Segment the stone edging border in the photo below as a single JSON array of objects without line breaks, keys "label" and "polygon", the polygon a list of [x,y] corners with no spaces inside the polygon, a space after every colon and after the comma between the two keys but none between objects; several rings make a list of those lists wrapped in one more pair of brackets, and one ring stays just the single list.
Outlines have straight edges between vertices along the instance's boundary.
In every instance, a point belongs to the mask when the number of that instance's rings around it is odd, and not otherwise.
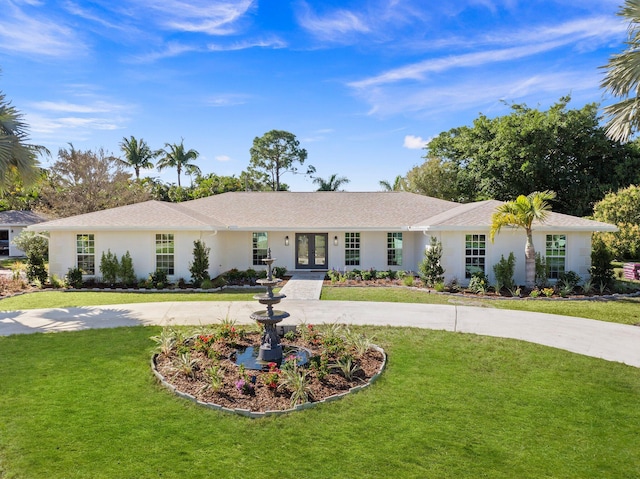
[{"label": "stone edging border", "polygon": [[227,413],[236,414],[255,419],[271,416],[278,416],[297,411],[308,409],[320,404],[327,403],[340,399],[352,393],[355,393],[367,387],[377,380],[385,369],[387,362],[387,356],[383,348],[372,344],[372,348],[379,352],[383,355],[383,360],[378,372],[371,377],[367,383],[353,387],[342,393],[336,394],[315,402],[310,402],[299,404],[292,408],[283,410],[270,410],[262,412],[257,412],[246,409],[238,408],[227,408],[214,403],[200,401],[190,394],[179,391],[172,385],[165,380],[164,376],[157,371],[155,360],[158,354],[154,354],[151,359],[151,365],[153,373],[160,383],[179,397],[189,400],[201,406]]}]

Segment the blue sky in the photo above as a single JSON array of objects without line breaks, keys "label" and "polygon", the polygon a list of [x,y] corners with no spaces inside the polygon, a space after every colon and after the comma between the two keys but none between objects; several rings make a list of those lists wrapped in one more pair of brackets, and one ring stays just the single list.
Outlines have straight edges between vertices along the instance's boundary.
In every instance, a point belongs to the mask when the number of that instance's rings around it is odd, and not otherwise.
[{"label": "blue sky", "polygon": [[[247,167],[253,139],[274,128],[293,132],[308,152],[308,161],[324,179],[335,173],[349,178],[348,191],[379,191],[379,180],[392,180],[422,162],[425,141],[441,132],[471,123],[481,112],[491,117],[509,112],[508,102],[525,103],[545,109],[564,95],[572,94],[570,107],[578,108],[589,102],[608,103],[599,86],[607,58],[624,48],[626,26],[617,14],[622,0],[521,0],[406,1],[402,0],[323,1],[245,0],[100,0],[92,1],[0,0],[0,88],[25,116],[33,142],[47,147],[54,153],[71,142],[78,150],[103,148],[118,155],[122,137],[144,138],[153,149],[182,140],[201,154],[197,162],[204,174],[237,175]],[[313,191],[315,186],[303,176],[284,175],[283,180],[295,191]],[[144,170],[144,175],[175,183],[175,171]]]}]

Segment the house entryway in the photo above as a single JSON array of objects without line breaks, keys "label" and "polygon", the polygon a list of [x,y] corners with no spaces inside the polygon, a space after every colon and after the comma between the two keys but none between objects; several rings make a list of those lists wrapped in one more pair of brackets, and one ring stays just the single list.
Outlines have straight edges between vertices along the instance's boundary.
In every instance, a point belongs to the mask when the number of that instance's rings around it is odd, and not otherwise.
[{"label": "house entryway", "polygon": [[285,294],[287,300],[319,300],[321,294],[325,272],[313,271],[307,272],[294,272],[293,275],[282,288],[280,293]]},{"label": "house entryway", "polygon": [[328,233],[296,233],[296,269],[313,269],[326,270],[328,262],[328,250],[327,245],[328,237]]}]

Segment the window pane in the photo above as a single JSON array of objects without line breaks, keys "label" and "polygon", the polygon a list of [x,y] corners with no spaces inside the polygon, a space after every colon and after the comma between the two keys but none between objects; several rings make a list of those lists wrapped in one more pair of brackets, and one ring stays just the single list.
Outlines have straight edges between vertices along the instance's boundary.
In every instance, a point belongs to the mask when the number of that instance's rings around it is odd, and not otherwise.
[{"label": "window pane", "polygon": [[264,266],[265,263],[262,260],[267,257],[268,251],[268,237],[266,232],[255,232],[252,236],[252,264]]}]

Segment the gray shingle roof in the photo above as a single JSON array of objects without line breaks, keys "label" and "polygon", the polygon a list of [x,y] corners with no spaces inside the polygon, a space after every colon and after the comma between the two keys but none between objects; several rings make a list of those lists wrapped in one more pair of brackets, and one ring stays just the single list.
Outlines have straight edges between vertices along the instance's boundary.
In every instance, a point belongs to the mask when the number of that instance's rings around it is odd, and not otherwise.
[{"label": "gray shingle roof", "polygon": [[46,221],[45,217],[31,211],[12,210],[0,212],[0,224],[5,225],[26,226]]},{"label": "gray shingle roof", "polygon": [[180,204],[156,201],[149,201],[140,203],[54,220],[38,224],[30,229],[43,231],[89,229],[96,230],[127,230],[131,229],[142,230],[164,230],[168,229],[179,230],[212,230],[224,228],[224,225],[217,223],[211,218],[192,210],[185,208]]},{"label": "gray shingle roof", "polygon": [[[50,221],[32,226],[33,230],[76,230],[80,229],[113,230],[218,230],[222,229],[257,230],[362,230],[425,230],[488,229],[491,224],[491,216],[501,202],[492,200],[462,204],[405,192],[310,192],[306,193],[284,192],[232,192],[176,204],[156,201],[151,201]],[[543,230],[616,231],[615,226],[553,212],[546,223],[538,228]]]}]

